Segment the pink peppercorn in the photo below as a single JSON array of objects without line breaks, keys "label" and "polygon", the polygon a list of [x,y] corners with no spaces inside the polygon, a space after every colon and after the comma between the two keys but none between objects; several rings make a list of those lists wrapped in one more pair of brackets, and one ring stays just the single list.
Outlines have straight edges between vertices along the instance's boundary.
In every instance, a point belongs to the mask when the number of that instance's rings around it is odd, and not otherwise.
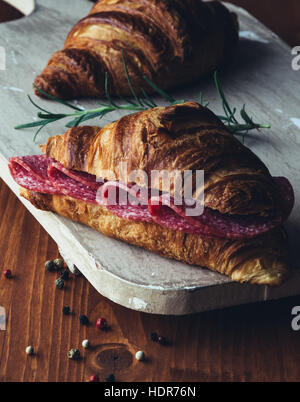
[{"label": "pink peppercorn", "polygon": [[107,328],[107,322],[105,318],[98,318],[96,322],[96,327],[102,330]]},{"label": "pink peppercorn", "polygon": [[3,273],[4,277],[8,278],[8,279],[12,278],[12,274],[11,270],[7,269],[9,270],[5,270]]},{"label": "pink peppercorn", "polygon": [[94,375],[90,376],[89,382],[99,382],[99,378],[98,375]]}]

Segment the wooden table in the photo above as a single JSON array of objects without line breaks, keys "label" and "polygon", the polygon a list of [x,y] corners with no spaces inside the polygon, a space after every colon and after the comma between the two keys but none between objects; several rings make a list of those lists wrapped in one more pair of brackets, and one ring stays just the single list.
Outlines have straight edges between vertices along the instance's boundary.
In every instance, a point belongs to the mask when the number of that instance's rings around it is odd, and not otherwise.
[{"label": "wooden table", "polygon": [[[292,307],[300,304],[300,298],[290,298],[275,302],[259,303],[194,315],[177,317],[155,316],[137,312],[121,307],[105,299],[95,291],[85,278],[72,275],[64,290],[55,288],[56,273],[45,272],[44,261],[58,257],[56,245],[38,223],[6,186],[1,182],[0,193],[0,252],[2,269],[12,269],[13,279],[0,278],[0,304],[6,308],[8,317],[6,331],[0,331],[0,381],[87,381],[90,375],[97,373],[102,381],[109,373],[114,373],[116,380],[127,381],[300,381],[300,333],[291,329]],[[164,346],[152,342],[149,338],[152,331],[166,337],[172,345]],[[70,348],[79,348],[82,353],[81,361],[70,361],[66,354]],[[99,331],[94,324],[99,316],[105,317],[111,328],[107,331]],[[137,350],[144,350],[149,360],[143,363],[136,361],[134,355]],[[80,324],[79,318],[80,314],[86,314],[92,324],[85,326]],[[37,353],[33,356],[27,356],[24,349],[29,345],[33,345]],[[82,339],[90,339],[92,349],[84,350],[81,346]],[[63,305],[69,305],[74,313],[69,316],[62,315]]]},{"label": "wooden table", "polygon": [[[0,381],[87,381],[90,375],[97,373],[102,381],[111,372],[121,381],[300,381],[300,332],[291,330],[292,307],[300,304],[300,296],[274,302],[260,303],[194,315],[177,317],[154,316],[125,309],[101,297],[84,278],[72,276],[62,291],[55,287],[56,273],[45,272],[44,261],[58,257],[57,246],[31,215],[2,181],[0,187],[0,242],[1,270],[12,269],[13,279],[0,278],[0,306],[5,307],[7,315],[7,329],[0,332]],[[165,347],[149,340],[151,331],[167,337],[171,344]],[[94,324],[99,316],[105,317],[111,328],[107,331],[99,331]],[[81,361],[72,361],[67,358],[67,351],[72,348],[80,348],[82,356]],[[137,350],[143,350],[149,359],[142,363],[135,360],[134,355]],[[78,318],[81,314],[88,315],[90,326],[81,325]],[[36,354],[28,357],[24,349],[29,345],[35,346]],[[92,348],[84,351],[80,343],[86,338],[90,340]],[[62,307],[69,304],[73,312],[69,317],[62,314]],[[242,5],[246,2],[234,1]]]}]

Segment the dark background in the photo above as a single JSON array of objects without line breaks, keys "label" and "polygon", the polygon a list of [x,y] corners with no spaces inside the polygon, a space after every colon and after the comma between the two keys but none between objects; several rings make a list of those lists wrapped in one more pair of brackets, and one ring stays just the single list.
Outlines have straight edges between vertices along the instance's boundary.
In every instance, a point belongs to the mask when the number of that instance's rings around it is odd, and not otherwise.
[{"label": "dark background", "polygon": [[[280,36],[288,43],[292,46],[300,45],[300,0],[230,0],[229,2],[244,8],[261,21]],[[23,17],[20,13],[0,0],[0,22]]]}]

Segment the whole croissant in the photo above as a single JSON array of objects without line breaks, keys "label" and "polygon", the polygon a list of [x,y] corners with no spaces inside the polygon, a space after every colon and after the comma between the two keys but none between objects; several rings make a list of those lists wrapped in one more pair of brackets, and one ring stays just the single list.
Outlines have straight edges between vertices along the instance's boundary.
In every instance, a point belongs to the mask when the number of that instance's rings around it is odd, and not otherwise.
[{"label": "whole croissant", "polygon": [[[82,97],[103,97],[105,93],[105,71],[109,73],[111,95],[127,95],[131,94],[121,54],[123,49],[131,80],[138,94],[141,88],[147,88],[149,93],[152,87],[148,86],[143,78],[144,74],[161,88],[165,89],[191,82],[212,71],[230,59],[238,41],[238,29],[236,17],[217,1],[205,3],[199,0],[99,0],[94,6],[88,16],[79,21],[73,28],[67,37],[64,48],[53,55],[44,70],[35,80],[35,85],[42,90],[56,97],[66,99]],[[38,96],[42,92],[36,91]]]},{"label": "whole croissant", "polygon": [[[38,208],[56,212],[73,220],[86,224],[106,235],[184,262],[209,268],[229,276],[236,281],[260,284],[278,285],[287,277],[289,270],[289,261],[286,235],[281,225],[289,215],[293,206],[293,191],[285,178],[273,178],[261,160],[235,138],[212,112],[196,103],[187,103],[165,107],[158,107],[127,116],[103,128],[95,127],[73,127],[64,134],[48,138],[48,143],[41,147],[44,155],[10,158],[10,172],[21,188],[21,194]],[[124,187],[128,177],[121,181],[120,164],[127,162],[127,171],[141,170],[149,175],[155,170],[172,172],[175,168],[179,172],[205,170],[205,207],[202,215],[192,221],[172,205],[166,209],[165,205],[152,210],[151,197],[147,201],[146,206],[112,205],[105,203],[105,191],[101,192],[100,202],[94,198],[97,190],[111,186]],[[147,188],[154,188],[174,194],[174,189],[164,187],[164,182],[154,180]],[[96,176],[105,180],[100,186]],[[135,181],[144,188],[147,183]],[[131,190],[130,183],[126,186],[126,192]]]}]

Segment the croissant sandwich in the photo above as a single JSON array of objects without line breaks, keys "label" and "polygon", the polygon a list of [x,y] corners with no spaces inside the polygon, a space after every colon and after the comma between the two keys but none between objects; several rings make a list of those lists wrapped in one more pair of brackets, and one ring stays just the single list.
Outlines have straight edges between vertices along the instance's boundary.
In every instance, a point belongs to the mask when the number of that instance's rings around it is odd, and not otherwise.
[{"label": "croissant sandwich", "polygon": [[[208,73],[230,60],[238,41],[238,26],[236,15],[229,12],[224,5],[216,1],[206,3],[198,0],[99,0],[93,7],[89,15],[79,21],[70,32],[65,42],[64,49],[57,52],[51,57],[45,69],[35,80],[35,86],[53,96],[64,99],[84,97],[103,97],[105,93],[105,72],[109,73],[112,95],[132,95],[121,55],[123,49],[131,80],[137,92],[143,87],[150,92],[151,88],[145,83],[143,76],[145,75],[163,89],[169,88],[191,82]],[[36,91],[37,95],[43,96],[40,91]]]},{"label": "croissant sandwich", "polygon": [[[47,143],[41,147],[43,155],[10,158],[9,165],[12,176],[21,187],[21,194],[39,209],[56,212],[73,220],[90,226],[106,235],[184,262],[208,268],[230,276],[233,280],[258,284],[278,285],[287,277],[289,269],[286,235],[282,225],[291,213],[294,201],[293,190],[288,180],[282,177],[272,177],[260,159],[236,139],[210,110],[192,101],[183,104],[166,107],[158,107],[126,116],[104,128],[94,127],[73,127],[63,135],[50,137]],[[187,201],[177,202],[186,198],[186,188],[178,193],[175,180],[166,181],[154,175],[150,183],[147,179],[156,171],[171,173],[176,171],[179,177],[187,172],[192,184],[192,195],[203,193],[202,213],[191,215]],[[196,185],[197,172],[204,172],[204,180],[201,193]],[[111,193],[115,195],[115,202],[110,202]],[[139,172],[133,179],[132,172]]]}]

